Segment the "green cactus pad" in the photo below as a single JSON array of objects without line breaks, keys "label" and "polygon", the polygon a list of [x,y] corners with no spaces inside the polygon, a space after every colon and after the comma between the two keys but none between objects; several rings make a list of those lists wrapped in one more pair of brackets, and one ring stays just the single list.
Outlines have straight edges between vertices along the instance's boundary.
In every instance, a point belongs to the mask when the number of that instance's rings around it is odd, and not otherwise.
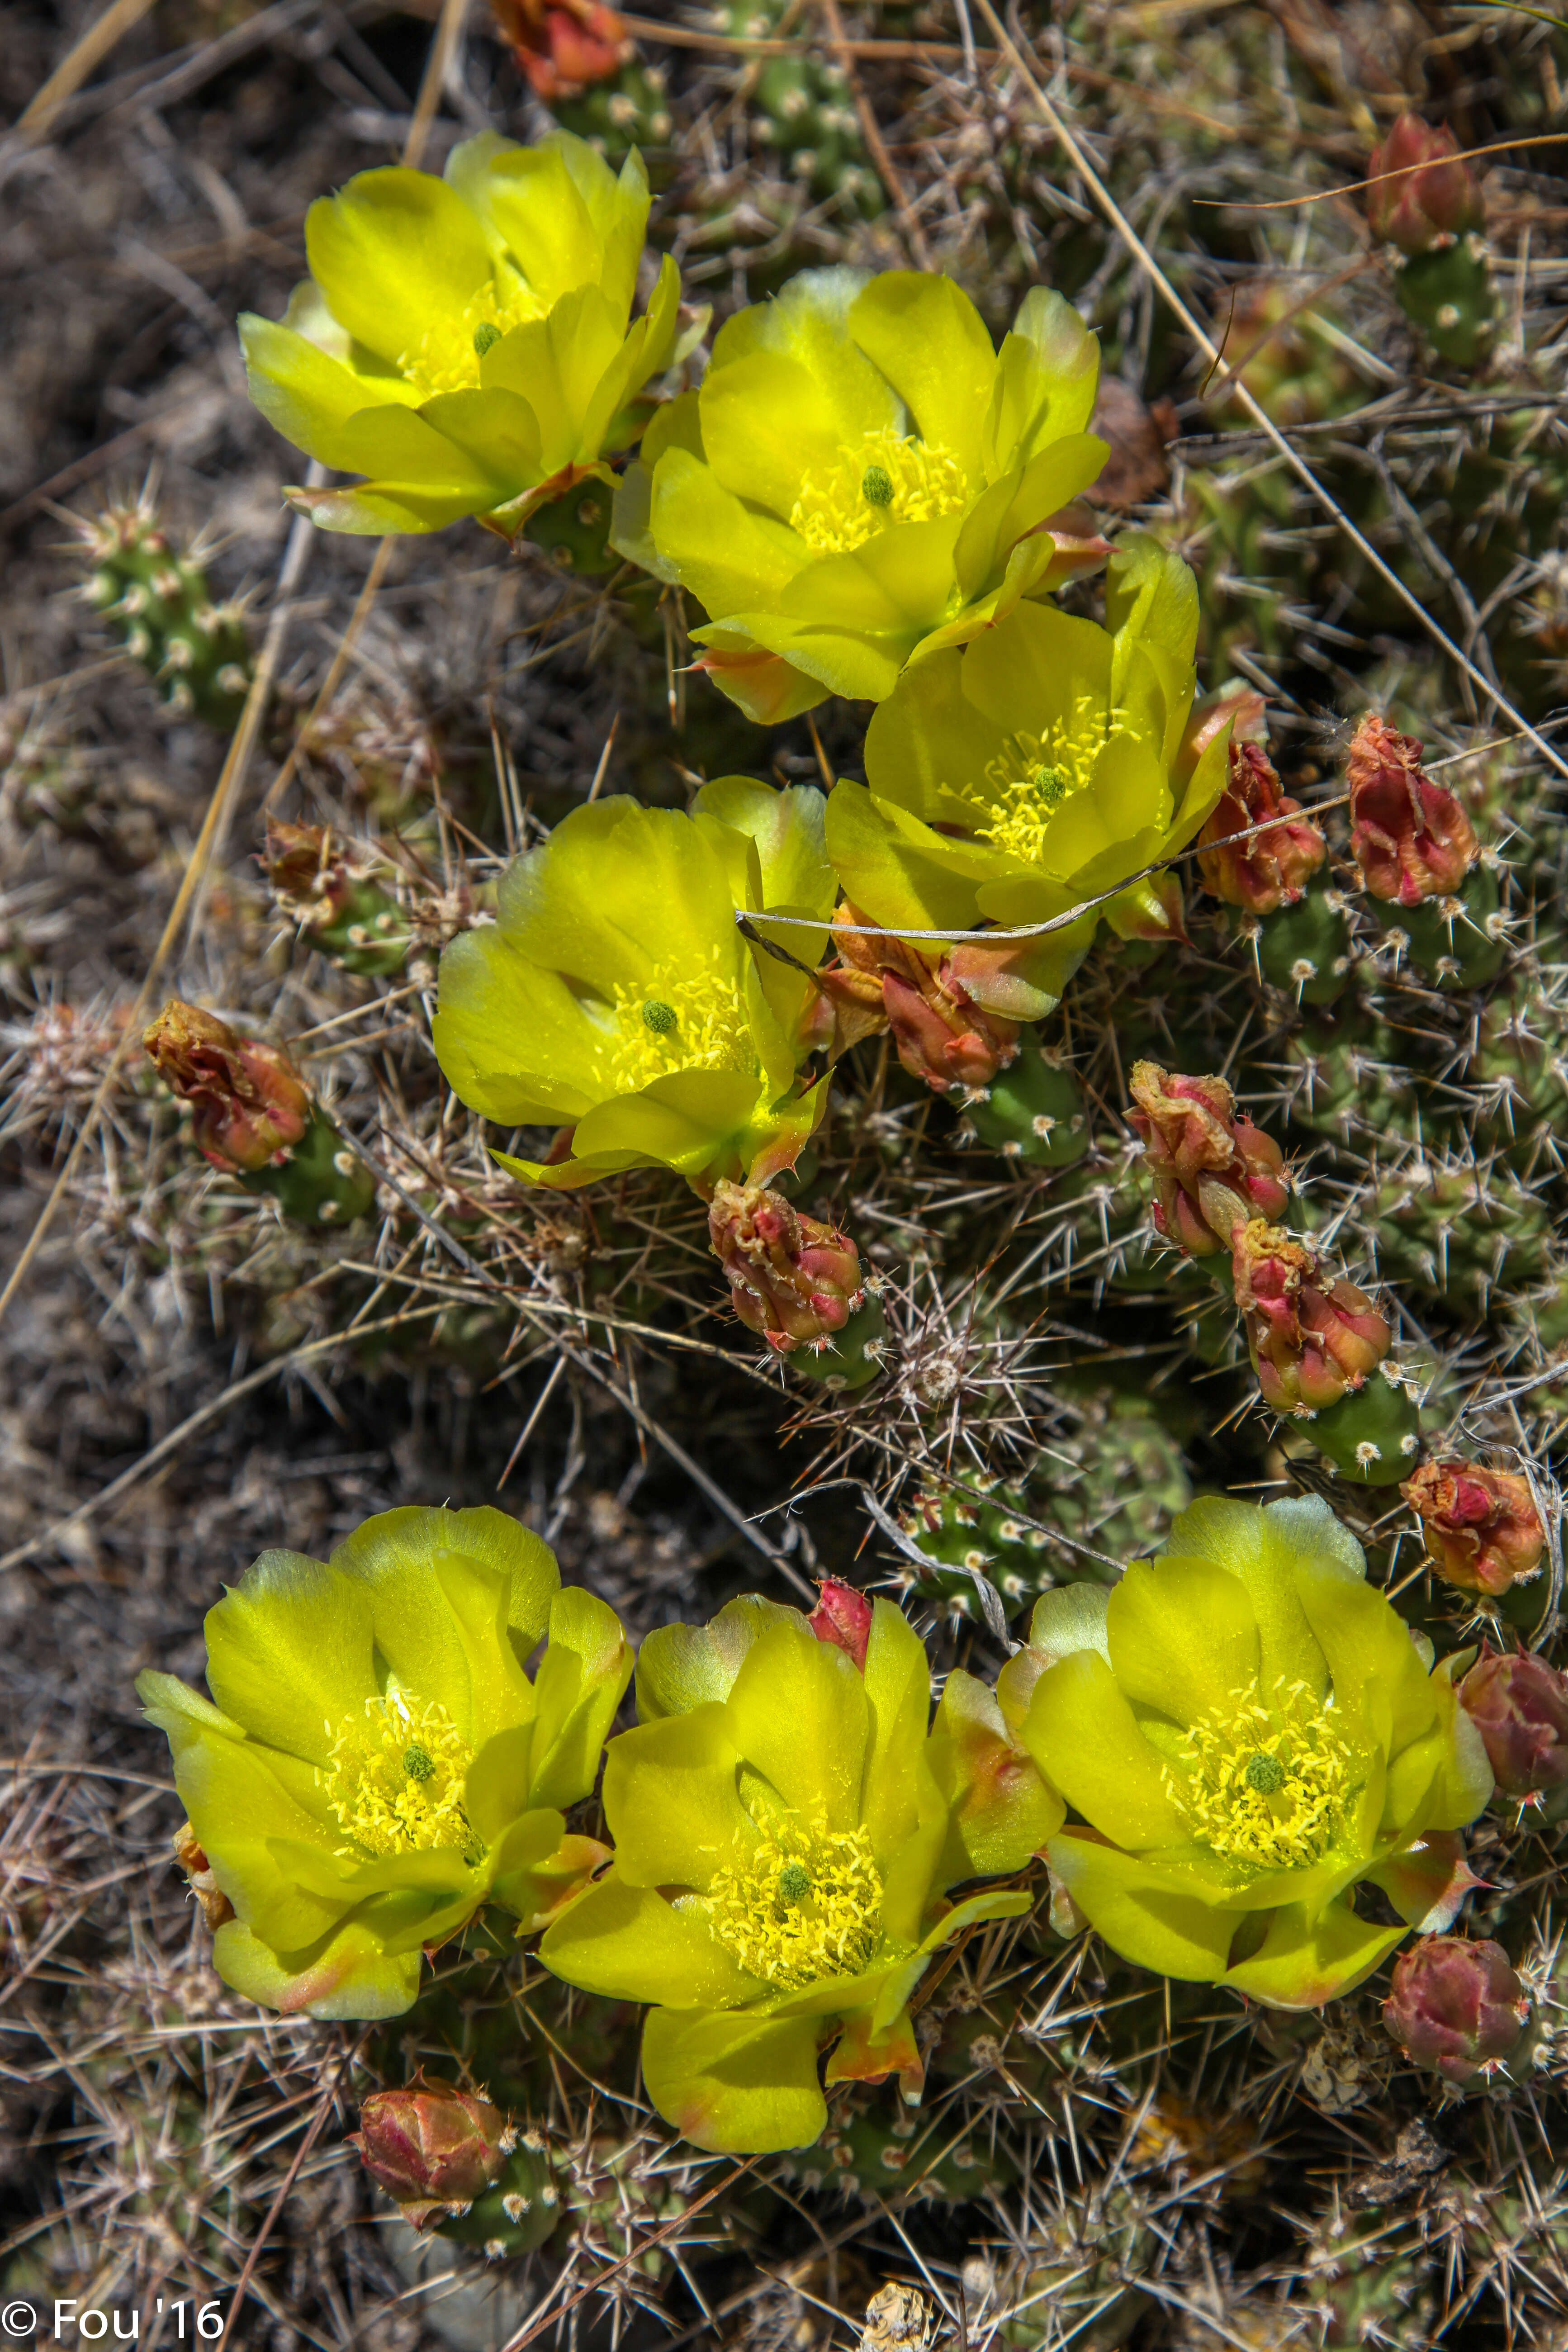
[{"label": "green cactus pad", "polygon": [[1404,1387],[1390,1381],[1379,1370],[1369,1376],[1361,1389],[1347,1391],[1336,1403],[1320,1411],[1302,1427],[1341,1475],[1355,1483],[1373,1486],[1389,1486],[1409,1475],[1419,1455],[1420,1420],[1418,1404]]},{"label": "green cactus pad", "polygon": [[310,1120],[300,1143],[280,1163],[252,1173],[240,1173],[236,1180],[248,1192],[276,1197],[287,1215],[314,1225],[342,1225],[369,1213],[374,1203],[376,1181],[319,1105],[312,1107]]},{"label": "green cactus pad", "polygon": [[1015,1062],[994,1079],[984,1097],[969,1102],[964,1116],[982,1143],[1004,1154],[1046,1167],[1063,1167],[1081,1159],[1089,1148],[1090,1138],[1082,1094],[1071,1074],[1031,1043],[1025,1045]]}]

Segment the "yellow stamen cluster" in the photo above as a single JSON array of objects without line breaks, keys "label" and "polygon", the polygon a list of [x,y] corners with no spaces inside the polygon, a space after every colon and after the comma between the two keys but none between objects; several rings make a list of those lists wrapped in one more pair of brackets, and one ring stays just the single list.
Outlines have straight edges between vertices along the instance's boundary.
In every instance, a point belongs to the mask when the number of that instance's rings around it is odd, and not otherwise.
[{"label": "yellow stamen cluster", "polygon": [[1275,1691],[1268,1703],[1258,1690],[1238,1693],[1191,1726],[1178,1764],[1164,1768],[1166,1790],[1188,1819],[1194,1836],[1226,1860],[1253,1872],[1303,1867],[1317,1862],[1331,1848],[1342,1831],[1364,1769],[1342,1719],[1299,1685]]},{"label": "yellow stamen cluster", "polygon": [[942,446],[907,438],[886,425],[845,446],[830,464],[806,472],[789,520],[816,555],[847,554],[892,524],[936,520],[960,509],[968,502],[969,488],[958,461]]},{"label": "yellow stamen cluster", "polygon": [[1097,756],[1116,730],[1101,704],[1080,693],[1066,719],[1053,720],[1043,734],[1020,730],[986,765],[982,782],[963,786],[961,794],[984,814],[975,827],[977,836],[1031,864],[1044,862],[1049,824],[1063,803],[1090,782]]},{"label": "yellow stamen cluster", "polygon": [[854,1976],[867,1967],[879,1941],[882,1885],[868,1842],[861,1831],[830,1832],[820,1819],[814,1823],[781,1820],[763,1827],[744,1865],[717,1873],[706,1897],[710,1923],[717,1938],[748,1973],[782,1990],[800,1990],[824,1979]]},{"label": "yellow stamen cluster", "polygon": [[710,948],[706,961],[658,968],[646,982],[616,987],[613,997],[614,1028],[608,1045],[607,1076],[614,1092],[634,1092],[675,1071],[691,1069],[753,1069],[757,1063],[737,971],[718,943]]},{"label": "yellow stamen cluster", "polygon": [[396,369],[425,398],[480,385],[480,355],[510,329],[545,315],[545,308],[524,283],[509,273],[506,284],[491,282],[479,289],[462,308],[428,322],[417,342],[397,356]]},{"label": "yellow stamen cluster", "polygon": [[463,1811],[464,1782],[473,1755],[445,1708],[434,1700],[415,1701],[395,1693],[366,1700],[363,1717],[348,1717],[337,1729],[327,1765],[317,1775],[334,1817],[355,1847],[374,1854],[397,1854],[439,1847],[458,1847],[471,1863],[483,1852]]}]

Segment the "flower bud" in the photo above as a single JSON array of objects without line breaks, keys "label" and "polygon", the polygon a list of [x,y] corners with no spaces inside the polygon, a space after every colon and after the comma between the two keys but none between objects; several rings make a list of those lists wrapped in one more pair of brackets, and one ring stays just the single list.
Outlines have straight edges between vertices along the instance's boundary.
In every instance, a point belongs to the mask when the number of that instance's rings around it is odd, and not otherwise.
[{"label": "flower bud", "polygon": [[1539,1572],[1546,1535],[1528,1479],[1519,1475],[1493,1470],[1449,1457],[1426,1462],[1402,1486],[1401,1493],[1421,1519],[1428,1555],[1440,1578],[1460,1590],[1498,1596]]},{"label": "flower bud", "polygon": [[1461,2088],[1480,2074],[1491,2075],[1518,2050],[1531,2014],[1531,2004],[1502,1947],[1494,1942],[1455,1936],[1426,1937],[1394,1962],[1391,1994],[1383,2006],[1385,2030],[1415,2064],[1440,2074],[1449,2083]]},{"label": "flower bud", "polygon": [[340,911],[349,887],[342,858],[337,855],[330,828],[268,819],[262,861],[274,893],[314,923],[331,919]]},{"label": "flower bud", "polygon": [[309,941],[350,971],[382,977],[403,968],[410,942],[409,928],[394,899],[353,863],[329,828],[269,820],[263,863],[280,910],[295,920]]},{"label": "flower bud", "polygon": [[1407,257],[1425,252],[1484,225],[1484,208],[1476,179],[1458,155],[1458,142],[1447,127],[1434,127],[1409,114],[1401,117],[1372,155],[1368,165],[1367,216],[1374,236],[1397,247]]},{"label": "flower bud", "polygon": [[730,1281],[734,1307],[742,1320],[780,1354],[804,1344],[822,1350],[861,1303],[864,1292],[857,1247],[846,1234],[795,1211],[787,1201],[765,1187],[719,1181],[710,1210],[710,1242]]},{"label": "flower bud", "polygon": [[624,19],[598,0],[492,0],[499,30],[510,44],[535,96],[548,104],[574,95],[585,86],[612,78],[632,52]]},{"label": "flower bud", "polygon": [[1412,907],[1429,898],[1451,896],[1458,887],[1477,854],[1476,834],[1457,797],[1425,775],[1419,741],[1401,735],[1370,713],[1360,721],[1346,761],[1353,853],[1365,887],[1373,898]]},{"label": "flower bud", "polygon": [[143,1034],[144,1048],[164,1083],[192,1105],[194,1140],[210,1163],[227,1173],[259,1171],[273,1164],[302,1139],[310,1118],[311,1100],[284,1050],[241,1035],[214,1015],[172,998]]},{"label": "flower bud", "polygon": [[818,1640],[841,1648],[850,1656],[858,1670],[863,1673],[873,1613],[873,1604],[860,1591],[837,1580],[827,1579],[821,1581],[819,1603],[807,1621]]},{"label": "flower bud", "polygon": [[427,2078],[421,2070],[406,2088],[375,2093],[362,2105],[359,2132],[349,2136],[372,2179],[397,2201],[403,2218],[417,2230],[462,2214],[501,2173],[518,2136],[502,2113],[483,2098],[441,2080]]},{"label": "flower bud", "polygon": [[1483,1643],[1480,1656],[1459,1685],[1459,1700],[1481,1736],[1499,1789],[1513,1798],[1538,1800],[1568,1785],[1568,1678],[1533,1653],[1500,1653]]},{"label": "flower bud", "polygon": [[[1231,742],[1228,785],[1198,835],[1198,862],[1205,886],[1219,899],[1262,917],[1300,899],[1311,875],[1324,863],[1328,847],[1320,827],[1300,814],[1300,803],[1280,791],[1279,779],[1264,747],[1253,741]],[[1227,839],[1264,822],[1269,829],[1244,840]]]},{"label": "flower bud", "polygon": [[970,994],[947,957],[933,965],[903,940],[862,929],[868,919],[847,903],[832,930],[840,961],[819,974],[819,983],[838,1014],[837,1051],[885,1024],[891,1030],[901,1066],[940,1093],[955,1085],[966,1089],[983,1088],[1017,1055],[1018,1024],[984,1011]]},{"label": "flower bud", "polygon": [[1247,1223],[1235,1235],[1233,1254],[1236,1301],[1244,1317],[1248,1345],[1264,1398],[1277,1412],[1317,1411],[1334,1404],[1348,1390],[1356,1389],[1388,1353],[1393,1332],[1363,1290],[1344,1278],[1326,1277],[1312,1252],[1289,1234],[1260,1219]]},{"label": "flower bud", "polygon": [[1151,1061],[1139,1061],[1132,1069],[1130,1087],[1139,1108],[1131,1114],[1157,1190],[1152,1216],[1157,1231],[1193,1257],[1213,1255],[1230,1244],[1234,1229],[1254,1219],[1271,1220],[1283,1213],[1290,1187],[1279,1147],[1236,1108],[1233,1091],[1222,1077],[1170,1075]]}]

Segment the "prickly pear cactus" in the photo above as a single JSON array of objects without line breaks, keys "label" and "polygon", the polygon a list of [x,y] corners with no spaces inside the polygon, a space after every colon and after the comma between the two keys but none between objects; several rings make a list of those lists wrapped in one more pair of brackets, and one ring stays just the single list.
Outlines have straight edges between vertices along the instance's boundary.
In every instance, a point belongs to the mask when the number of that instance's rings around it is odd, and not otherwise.
[{"label": "prickly pear cactus", "polygon": [[[1562,2350],[1568,2298],[1568,1965],[1560,1948],[1568,1730],[1560,1491],[1568,1414],[1568,533],[1562,355],[1563,27],[1551,9],[1152,5],[988,13],[959,0],[749,0],[626,16],[597,0],[376,13],[164,0],[93,68],[58,11],[27,11],[7,49],[8,329],[0,360],[0,1039],[6,1253],[0,1606],[16,1748],[1,1780],[5,2057],[0,2305],[143,2336],[423,2352],[711,2343],[721,2352]],[[166,494],[100,503],[122,447],[155,452]],[[257,682],[239,580],[268,615],[268,676]]]},{"label": "prickly pear cactus", "polygon": [[132,502],[109,506],[92,519],[76,518],[81,561],[88,571],[80,593],[128,654],[155,682],[168,709],[178,717],[193,716],[217,728],[235,724],[250,683],[252,660],[242,605],[233,602],[215,603],[207,578],[205,551],[199,539],[183,551],[162,525],[156,502],[146,492]]}]

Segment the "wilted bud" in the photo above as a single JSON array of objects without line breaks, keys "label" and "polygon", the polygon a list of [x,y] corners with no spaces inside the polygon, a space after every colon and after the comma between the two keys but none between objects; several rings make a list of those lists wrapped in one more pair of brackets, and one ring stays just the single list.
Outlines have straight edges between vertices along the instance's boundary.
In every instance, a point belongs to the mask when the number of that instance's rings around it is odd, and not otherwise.
[{"label": "wilted bud", "polygon": [[[1219,899],[1261,917],[1300,899],[1310,877],[1325,861],[1328,846],[1320,827],[1300,814],[1300,803],[1280,791],[1279,779],[1265,749],[1254,741],[1233,741],[1230,748],[1228,785],[1198,836],[1198,863],[1205,885]],[[1245,839],[1229,839],[1264,823],[1269,829]]]},{"label": "wilted bud", "polygon": [[970,1090],[985,1087],[1017,1055],[1018,1024],[984,1011],[973,998],[947,957],[934,966],[903,940],[865,929],[867,918],[847,903],[832,930],[840,962],[818,974],[820,987],[836,1008],[836,1052],[886,1025],[890,1028],[902,1066],[940,1093],[955,1085]]},{"label": "wilted bud", "polygon": [[268,819],[263,864],[274,892],[311,922],[319,922],[338,913],[351,886],[329,828]]},{"label": "wilted bud", "polygon": [[837,1580],[827,1579],[821,1581],[819,1602],[807,1620],[818,1640],[840,1648],[850,1656],[857,1668],[863,1674],[874,1606],[863,1592]]},{"label": "wilted bud", "polygon": [[821,1349],[842,1328],[865,1295],[858,1253],[847,1234],[798,1212],[767,1187],[720,1181],[715,1189],[709,1219],[710,1244],[730,1281],[733,1303],[740,1318],[781,1354],[803,1344]]},{"label": "wilted bud", "polygon": [[1458,142],[1446,127],[1431,127],[1414,115],[1404,115],[1373,151],[1369,163],[1365,209],[1374,236],[1396,246],[1406,257],[1425,252],[1484,225],[1484,208],[1476,179],[1458,156]]},{"label": "wilted bud", "polygon": [[421,2070],[406,2088],[375,2093],[361,2106],[360,2132],[349,2136],[372,2179],[396,2200],[404,2219],[417,2230],[465,2213],[475,2200],[500,2177],[518,2136],[502,2113],[485,2099],[443,2081],[426,2077]]},{"label": "wilted bud", "polygon": [[1441,1578],[1460,1590],[1497,1596],[1539,1571],[1546,1538],[1541,1515],[1525,1477],[1447,1457],[1425,1463],[1400,1490],[1421,1519],[1429,1557]]},{"label": "wilted bud", "polygon": [[624,20],[616,11],[595,0],[492,0],[499,28],[510,44],[536,97],[548,103],[574,95],[582,87],[611,78],[632,53]]},{"label": "wilted bud", "polygon": [[172,1843],[176,1857],[199,1904],[209,1930],[215,1932],[236,1916],[233,1906],[219,1885],[207,1857],[188,1820],[174,1832]]},{"label": "wilted bud", "polygon": [[1422,748],[1415,739],[1401,735],[1371,713],[1361,720],[1350,748],[1346,769],[1352,825],[1352,846],[1365,888],[1374,898],[1410,908],[1430,898],[1452,896],[1462,881],[1478,851],[1475,833],[1456,795],[1427,779],[1422,766]]},{"label": "wilted bud", "polygon": [[1210,1255],[1230,1245],[1235,1228],[1255,1219],[1271,1221],[1283,1212],[1290,1189],[1280,1148],[1236,1108],[1233,1091],[1222,1077],[1171,1075],[1150,1061],[1139,1061],[1131,1072],[1131,1090],[1139,1108],[1131,1114],[1157,1189],[1152,1216],[1158,1232],[1194,1256]]},{"label": "wilted bud", "polygon": [[1532,1653],[1500,1653],[1484,1643],[1479,1657],[1459,1685],[1459,1700],[1481,1736],[1500,1790],[1517,1799],[1537,1799],[1568,1786],[1568,1678]]},{"label": "wilted bud", "polygon": [[1235,1236],[1233,1257],[1236,1301],[1244,1317],[1248,1344],[1264,1398],[1277,1412],[1321,1411],[1360,1385],[1387,1354],[1393,1339],[1390,1326],[1363,1291],[1345,1279],[1327,1277],[1311,1252],[1289,1234],[1258,1219],[1243,1226]]},{"label": "wilted bud", "polygon": [[193,1139],[206,1159],[224,1172],[259,1171],[276,1161],[302,1139],[311,1115],[311,1100],[285,1051],[256,1039],[243,1037],[214,1015],[173,998],[143,1034],[144,1048],[163,1081],[194,1107]]},{"label": "wilted bud", "polygon": [[295,919],[309,940],[349,971],[382,977],[402,968],[411,941],[408,926],[393,898],[353,863],[329,828],[269,820],[263,864],[280,909]]},{"label": "wilted bud", "polygon": [[1421,1941],[1394,1962],[1391,1994],[1383,2006],[1385,2030],[1415,2064],[1438,2073],[1453,2085],[1464,2087],[1479,2074],[1492,2074],[1518,2050],[1531,2014],[1531,2004],[1503,1948],[1495,1942],[1435,1935]]}]

